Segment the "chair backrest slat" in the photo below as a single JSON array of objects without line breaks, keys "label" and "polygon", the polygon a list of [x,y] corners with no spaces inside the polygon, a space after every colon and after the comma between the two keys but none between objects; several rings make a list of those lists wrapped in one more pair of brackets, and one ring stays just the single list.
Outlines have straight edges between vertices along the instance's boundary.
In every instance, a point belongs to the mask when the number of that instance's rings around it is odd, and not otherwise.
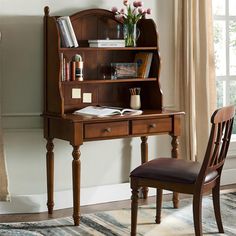
[{"label": "chair backrest slat", "polygon": [[229,107],[224,107],[220,109],[216,110],[212,116],[211,121],[212,124],[210,136],[202,166],[197,182],[203,182],[205,178],[206,174],[213,170],[215,170],[220,173],[224,164],[227,154],[230,142],[231,135],[233,126],[233,122],[235,113],[235,109],[234,106],[227,106]]},{"label": "chair backrest slat", "polygon": [[222,132],[221,128],[221,124],[214,126],[214,131],[215,135],[214,135],[212,143],[214,140],[214,145],[212,145],[212,150],[214,150],[212,156],[211,155],[210,153],[211,158],[210,161],[210,166],[213,166],[217,161],[217,159],[219,152],[221,144],[220,137],[221,139],[221,132]]},{"label": "chair backrest slat", "polygon": [[220,156],[219,160],[224,160],[226,157],[228,149],[230,142],[230,138],[232,131],[233,121],[231,120],[226,121],[228,122],[224,122],[226,123],[226,127],[223,138],[222,139],[223,142],[222,145]]}]

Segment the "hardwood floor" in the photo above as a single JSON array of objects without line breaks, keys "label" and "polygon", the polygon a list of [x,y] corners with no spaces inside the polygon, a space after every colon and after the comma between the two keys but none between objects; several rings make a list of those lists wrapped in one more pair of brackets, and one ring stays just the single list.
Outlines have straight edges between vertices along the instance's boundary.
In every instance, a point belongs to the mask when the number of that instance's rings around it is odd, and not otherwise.
[{"label": "hardwood floor", "polygon": [[[53,214],[49,216],[47,212],[30,214],[12,214],[0,215],[0,221],[1,223],[12,222],[23,222],[40,221],[44,220],[53,219],[70,216],[72,215],[72,208],[68,208],[68,209],[59,210],[55,210]],[[115,210],[119,209],[126,208],[130,207],[130,200],[123,200],[125,201],[120,201],[108,203],[98,204],[86,206],[82,206],[81,209],[81,214],[96,213],[94,212],[103,211]],[[234,185],[229,185],[221,187],[221,192],[224,193],[234,191],[236,191],[236,184],[232,184]],[[155,203],[155,197],[149,197],[149,198],[145,200],[140,198],[139,203],[141,205]],[[171,200],[172,196],[172,194],[165,194],[163,197],[163,201],[167,201]],[[180,194],[180,199],[191,197],[191,195]]]}]

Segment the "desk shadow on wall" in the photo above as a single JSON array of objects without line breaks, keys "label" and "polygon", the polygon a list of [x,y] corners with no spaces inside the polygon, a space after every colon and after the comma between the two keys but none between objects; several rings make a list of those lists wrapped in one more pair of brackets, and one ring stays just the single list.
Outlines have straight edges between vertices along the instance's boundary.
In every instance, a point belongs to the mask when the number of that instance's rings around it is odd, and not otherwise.
[{"label": "desk shadow on wall", "polygon": [[132,143],[132,138],[125,138],[127,139],[123,139],[123,143],[122,152],[121,150],[122,155],[121,166],[122,166],[121,170],[122,182],[124,183],[129,182],[129,175],[131,168],[131,162],[132,152],[132,148],[131,141]]},{"label": "desk shadow on wall", "polygon": [[0,53],[2,85],[3,89],[2,90],[2,113],[12,114],[13,113],[41,113],[43,109],[43,16],[2,16],[0,19],[0,30],[2,34],[2,39],[0,43],[0,47],[1,53]]},{"label": "desk shadow on wall", "polygon": [[[141,146],[142,142],[141,137],[136,137],[138,138],[129,138],[123,139],[122,158],[122,168],[121,172],[122,178],[122,182],[129,182],[129,175],[130,173],[136,165],[140,165],[142,163],[141,152]],[[159,136],[148,137],[147,142],[147,148],[148,160],[149,160],[160,157],[171,157],[171,137],[168,135],[157,135]]]}]

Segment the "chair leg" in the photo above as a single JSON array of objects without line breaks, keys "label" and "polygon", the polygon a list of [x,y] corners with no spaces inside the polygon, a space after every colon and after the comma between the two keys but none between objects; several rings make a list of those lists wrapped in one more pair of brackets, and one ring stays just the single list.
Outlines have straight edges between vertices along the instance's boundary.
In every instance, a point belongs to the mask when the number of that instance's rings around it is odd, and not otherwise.
[{"label": "chair leg", "polygon": [[217,224],[219,232],[220,233],[224,233],[224,231],[221,217],[220,202],[220,183],[219,183],[212,189],[213,199],[214,211]]},{"label": "chair leg", "polygon": [[194,224],[195,232],[195,236],[202,236],[202,197],[201,193],[199,194],[194,194],[193,199],[193,214]]},{"label": "chair leg", "polygon": [[156,218],[155,222],[158,224],[162,223],[161,222],[161,216],[162,200],[162,196],[163,190],[161,189],[156,189]]},{"label": "chair leg", "polygon": [[137,223],[137,219],[138,203],[138,189],[136,188],[132,188],[131,206],[131,236],[135,236],[136,234]]}]

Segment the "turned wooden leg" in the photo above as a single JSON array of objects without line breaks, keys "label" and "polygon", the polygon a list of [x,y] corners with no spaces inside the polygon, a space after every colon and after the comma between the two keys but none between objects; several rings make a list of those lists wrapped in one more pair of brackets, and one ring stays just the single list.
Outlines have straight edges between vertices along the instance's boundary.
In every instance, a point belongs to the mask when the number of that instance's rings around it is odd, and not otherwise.
[{"label": "turned wooden leg", "polygon": [[138,188],[134,187],[133,189],[132,187],[132,194],[131,201],[132,199],[131,206],[131,236],[135,236],[136,235],[137,223],[137,219],[138,203]]},{"label": "turned wooden leg", "polygon": [[[148,147],[147,138],[148,140],[147,136],[142,136],[141,139],[142,143],[141,141],[141,163],[143,164],[147,162],[148,160]],[[148,187],[142,187],[142,192],[144,200],[145,199],[147,199],[148,193]]]},{"label": "turned wooden leg", "polygon": [[162,198],[163,190],[161,189],[156,189],[156,218],[155,222],[158,224],[162,223],[161,222],[161,214],[162,202]]},{"label": "turned wooden leg", "polygon": [[194,224],[195,232],[195,236],[202,236],[202,197],[201,193],[197,194],[194,194],[193,199],[193,212]]},{"label": "turned wooden leg", "polygon": [[[178,147],[179,143],[178,138],[177,136],[172,135],[172,140],[171,144],[172,146],[172,150],[171,152],[172,158],[176,158],[177,160],[178,156]],[[179,206],[179,194],[176,192],[173,193],[173,197],[172,199],[174,208],[178,208]]]},{"label": "turned wooden leg", "polygon": [[53,147],[54,149],[53,139],[49,138],[48,137],[46,147],[47,151],[46,156],[46,160],[47,178],[47,197],[48,197],[47,201],[48,213],[51,214],[53,213],[54,201],[54,163],[54,158]]},{"label": "turned wooden leg", "polygon": [[77,226],[79,225],[80,221],[80,172],[81,168],[80,159],[80,155],[79,146],[73,146],[73,150],[72,154],[73,158],[72,165],[72,171],[73,189],[73,213],[74,225]]},{"label": "turned wooden leg", "polygon": [[222,222],[220,206],[220,182],[219,180],[217,184],[212,190],[213,199],[214,211],[216,220],[219,232],[220,233],[224,233],[223,225]]}]

